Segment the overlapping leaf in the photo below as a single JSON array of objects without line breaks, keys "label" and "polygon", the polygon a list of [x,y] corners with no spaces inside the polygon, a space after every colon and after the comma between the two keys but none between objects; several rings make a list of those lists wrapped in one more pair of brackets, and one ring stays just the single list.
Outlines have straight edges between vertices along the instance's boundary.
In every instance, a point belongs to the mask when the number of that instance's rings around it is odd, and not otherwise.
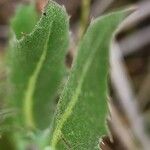
[{"label": "overlapping leaf", "polygon": [[24,33],[24,35],[30,33],[36,24],[38,20],[38,14],[37,12],[34,4],[29,4],[31,5],[21,5],[17,8],[15,17],[12,18],[11,22],[11,26],[13,30],[15,33],[17,39],[20,39],[23,35]]},{"label": "overlapping leaf", "polygon": [[91,150],[98,149],[98,143],[101,136],[106,133],[105,122],[105,117],[107,110],[106,106],[107,94],[107,84],[108,66],[109,50],[109,46],[113,31],[115,30],[118,24],[122,21],[125,16],[126,12],[117,12],[109,15],[96,20],[90,26],[79,46],[78,54],[74,62],[72,71],[69,78],[58,105],[56,116],[53,126],[53,132],[51,140],[51,146],[52,150],[64,150],[68,149],[77,150]]}]

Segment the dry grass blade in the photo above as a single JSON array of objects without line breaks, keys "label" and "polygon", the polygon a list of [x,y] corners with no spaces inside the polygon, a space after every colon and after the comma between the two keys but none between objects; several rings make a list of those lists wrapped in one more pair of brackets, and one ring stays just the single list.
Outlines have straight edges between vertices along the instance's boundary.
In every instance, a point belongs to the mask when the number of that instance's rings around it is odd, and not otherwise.
[{"label": "dry grass blade", "polygon": [[[140,91],[138,97],[136,92],[135,94],[135,85],[133,85],[133,78],[128,72],[124,59],[125,58],[132,54],[132,55],[136,52],[144,53],[150,44],[149,38],[150,36],[150,12],[148,8],[150,7],[150,3],[146,3],[146,5],[140,5],[137,11],[127,18],[120,26],[116,33],[116,35],[112,43],[110,63],[111,63],[111,80],[113,88],[115,95],[110,103],[111,125],[116,134],[120,139],[126,148],[128,150],[138,150],[136,149],[145,150],[149,150],[149,145],[150,147],[149,140],[150,142],[149,136],[145,128],[146,124],[144,115],[142,114],[141,107],[139,104],[139,99],[141,102],[143,98],[141,95],[149,90],[149,74],[147,75],[143,86],[139,87]],[[119,103],[120,106],[116,106],[116,101],[118,101],[117,104]],[[149,52],[147,50],[148,57],[147,55],[149,61]],[[124,114],[120,116],[121,112]],[[125,116],[125,120],[124,120],[123,115]],[[123,122],[126,120],[128,122]],[[144,89],[146,86],[146,90]],[[144,56],[146,55],[141,55]]]}]

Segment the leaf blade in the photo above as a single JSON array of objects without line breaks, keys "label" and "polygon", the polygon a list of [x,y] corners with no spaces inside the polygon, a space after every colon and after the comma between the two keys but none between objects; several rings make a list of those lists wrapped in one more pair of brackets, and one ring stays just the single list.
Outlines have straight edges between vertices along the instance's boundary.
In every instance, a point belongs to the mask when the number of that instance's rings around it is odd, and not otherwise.
[{"label": "leaf blade", "polygon": [[[51,139],[51,145],[52,149],[65,149],[67,148],[80,150],[87,149],[98,149],[98,143],[100,136],[106,133],[105,126],[104,124],[106,111],[107,111],[106,106],[107,82],[108,67],[109,45],[113,31],[125,16],[124,12],[119,12],[117,13],[113,13],[107,16],[97,20],[90,26],[81,43],[79,47],[78,54],[74,63],[73,68],[65,88],[62,94],[62,96],[58,105],[55,121],[53,125],[53,133]],[[103,86],[99,86],[100,83]]]},{"label": "leaf blade", "polygon": [[54,108],[49,108],[55,104],[54,100],[56,92],[63,77],[64,69],[65,68],[64,63],[66,52],[68,45],[69,29],[68,21],[68,17],[65,10],[60,6],[54,2],[50,1],[45,11],[46,15],[43,15],[31,34],[25,36],[18,41],[14,40],[12,43],[12,47],[9,53],[9,67],[11,70],[9,74],[9,79],[11,84],[12,92],[10,95],[12,105],[18,107],[20,114],[17,118],[18,122],[32,128],[37,127],[41,129],[48,127],[50,123],[50,119],[53,114]]},{"label": "leaf blade", "polygon": [[10,23],[12,28],[15,33],[17,39],[20,39],[22,36],[22,34],[27,34],[31,32],[38,20],[38,15],[36,11],[35,5],[33,4],[29,4],[31,5],[21,5],[17,8],[16,13],[16,15],[11,19]]}]

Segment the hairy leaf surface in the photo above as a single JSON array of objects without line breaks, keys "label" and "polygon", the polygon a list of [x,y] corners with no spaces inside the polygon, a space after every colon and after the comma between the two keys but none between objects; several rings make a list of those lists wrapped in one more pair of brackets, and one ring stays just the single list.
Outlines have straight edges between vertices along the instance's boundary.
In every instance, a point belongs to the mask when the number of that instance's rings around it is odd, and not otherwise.
[{"label": "hairy leaf surface", "polygon": [[[19,40],[14,39],[10,42],[9,59],[8,58],[9,66],[9,79],[11,86],[11,92],[9,96],[12,106],[14,106],[18,109],[18,113],[16,121],[22,124],[25,124],[26,127],[34,128],[39,127],[37,128],[43,129],[49,126],[53,112],[55,108],[55,101],[54,101],[56,94],[58,88],[64,74],[64,64],[66,52],[68,44],[68,37],[69,33],[68,24],[68,17],[64,8],[60,6],[54,2],[50,1],[47,6],[44,13],[39,21],[30,34],[23,35],[23,37]],[[14,20],[15,31],[17,35],[21,31],[17,29],[18,23],[15,24]]]},{"label": "hairy leaf surface", "polygon": [[113,31],[115,30],[118,24],[122,21],[125,16],[125,12],[116,12],[96,20],[91,24],[79,46],[78,54],[74,62],[72,70],[65,88],[62,94],[60,101],[58,105],[56,116],[53,126],[53,132],[51,140],[51,146],[52,150],[64,150],[68,149],[77,150],[90,150],[99,149],[98,146],[99,140],[102,135],[106,133],[105,122],[105,118],[107,110],[106,106],[107,94],[107,80],[108,70],[109,46]]}]

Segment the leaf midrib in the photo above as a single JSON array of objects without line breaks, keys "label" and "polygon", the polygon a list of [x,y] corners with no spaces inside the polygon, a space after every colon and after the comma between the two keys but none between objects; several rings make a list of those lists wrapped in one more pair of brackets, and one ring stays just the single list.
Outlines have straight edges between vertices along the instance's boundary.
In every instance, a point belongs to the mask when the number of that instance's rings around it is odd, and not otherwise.
[{"label": "leaf midrib", "polygon": [[[85,77],[88,71],[90,65],[91,65],[95,55],[101,45],[102,41],[101,41],[97,47],[95,51],[94,50],[90,56],[89,54],[89,58],[88,56],[87,61],[84,67],[83,66],[83,70],[82,72],[78,83],[79,83],[73,95],[72,96],[71,100],[68,105],[63,114],[62,115],[61,119],[59,121],[56,126],[56,129],[54,131],[52,140],[51,145],[54,150],[55,148],[57,143],[61,136],[61,129],[62,129],[64,124],[68,118],[69,118],[72,113],[72,110],[76,104],[78,100],[78,98],[80,94],[81,90],[84,80]],[[69,82],[69,79],[68,80]]]},{"label": "leaf midrib", "polygon": [[41,70],[43,65],[46,58],[47,53],[48,49],[48,45],[49,41],[52,28],[52,23],[54,22],[51,22],[50,26],[49,24],[48,36],[46,40],[45,41],[44,48],[41,56],[35,68],[35,69],[32,74],[28,81],[27,87],[25,91],[23,102],[24,102],[23,107],[23,112],[25,119],[25,123],[27,127],[34,128],[36,127],[33,115],[33,97],[36,87],[36,83]]}]

